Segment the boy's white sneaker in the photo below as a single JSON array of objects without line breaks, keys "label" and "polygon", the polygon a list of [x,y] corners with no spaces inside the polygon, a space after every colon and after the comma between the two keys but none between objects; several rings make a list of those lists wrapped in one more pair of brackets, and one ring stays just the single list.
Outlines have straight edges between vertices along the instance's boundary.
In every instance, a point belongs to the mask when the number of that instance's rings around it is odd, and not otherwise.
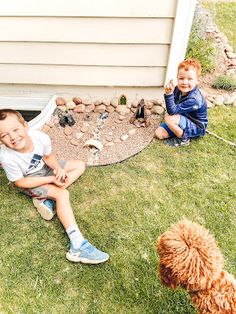
[{"label": "boy's white sneaker", "polygon": [[33,203],[39,213],[43,219],[47,220],[51,220],[54,216],[55,214],[54,207],[54,203],[52,200],[48,199],[39,199],[35,197],[32,198],[33,202]]}]

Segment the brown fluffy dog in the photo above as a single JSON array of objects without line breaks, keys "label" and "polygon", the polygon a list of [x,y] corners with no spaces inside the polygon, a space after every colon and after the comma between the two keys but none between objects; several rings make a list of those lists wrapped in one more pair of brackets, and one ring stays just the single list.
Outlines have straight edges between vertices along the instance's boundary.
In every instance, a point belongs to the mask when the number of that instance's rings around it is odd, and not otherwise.
[{"label": "brown fluffy dog", "polygon": [[160,273],[162,281],[168,286],[175,288],[179,285],[187,290],[190,294],[193,302],[197,308],[199,313],[208,314],[206,313],[231,314],[236,313],[236,281],[233,276],[228,273],[223,269],[224,265],[223,257],[216,243],[214,238],[206,229],[199,225],[185,219],[172,226],[171,230],[166,232],[159,237],[157,244],[157,250],[160,256]]}]

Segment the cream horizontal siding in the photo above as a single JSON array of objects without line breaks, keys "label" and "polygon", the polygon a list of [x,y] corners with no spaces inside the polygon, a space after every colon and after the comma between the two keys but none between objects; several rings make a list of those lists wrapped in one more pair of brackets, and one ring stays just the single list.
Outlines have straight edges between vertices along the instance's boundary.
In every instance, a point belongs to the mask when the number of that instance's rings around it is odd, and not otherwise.
[{"label": "cream horizontal siding", "polygon": [[166,66],[168,59],[169,45],[154,44],[150,45],[140,44],[95,44],[65,43],[42,43],[0,42],[0,63],[25,64],[43,64],[66,65],[90,65],[113,66]]},{"label": "cream horizontal siding", "polygon": [[87,86],[91,85],[91,81],[95,86],[130,86],[132,83],[132,86],[155,86],[162,85],[165,72],[165,68],[161,67],[151,67],[147,69],[146,67],[118,67],[84,66],[64,66],[42,65],[24,65],[0,64],[0,73],[6,73],[0,76],[0,83],[46,84],[65,85],[80,85]]},{"label": "cream horizontal siding", "polygon": [[131,0],[127,1],[121,0],[82,1],[78,0],[54,0],[48,1],[8,0],[10,1],[0,1],[0,69],[1,73],[0,82],[1,86],[19,91],[21,87],[28,86],[29,90],[38,90],[35,86],[40,85],[42,90],[52,90],[52,94],[61,87],[65,92],[67,85],[70,90],[74,88],[83,90],[87,88],[88,92],[105,87],[117,90],[123,88],[132,89],[141,94],[142,90],[152,89],[163,86],[167,67],[177,4],[178,0],[159,1],[155,0]]},{"label": "cream horizontal siding", "polygon": [[99,43],[170,43],[171,39],[173,19],[135,18],[63,18],[41,17],[0,17],[0,26],[1,32],[0,37],[0,41],[15,41],[48,42],[73,42],[88,43],[90,42]]},{"label": "cream horizontal siding", "polygon": [[145,2],[142,0],[98,0],[100,1],[92,0],[66,0],[42,0],[38,1],[26,0],[2,0],[0,3],[0,15],[3,16],[86,16],[117,17],[174,17],[176,9],[176,0],[159,1],[157,0],[146,0]]}]

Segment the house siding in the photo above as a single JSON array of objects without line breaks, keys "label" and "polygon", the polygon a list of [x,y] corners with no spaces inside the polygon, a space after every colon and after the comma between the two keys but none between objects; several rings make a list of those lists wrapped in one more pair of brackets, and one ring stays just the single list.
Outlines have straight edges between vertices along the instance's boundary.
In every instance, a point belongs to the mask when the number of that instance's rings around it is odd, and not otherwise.
[{"label": "house siding", "polygon": [[6,3],[0,2],[0,69],[1,73],[0,82],[0,94],[23,93],[41,94],[68,93],[81,93],[93,96],[104,94],[110,95],[124,91],[132,95],[141,96],[149,95],[153,96],[160,90],[164,83],[166,75],[177,5],[179,0],[157,1],[147,0],[144,5],[143,0],[115,1],[108,0],[94,1],[69,0],[49,1],[42,0],[37,2],[25,0],[10,0]]}]

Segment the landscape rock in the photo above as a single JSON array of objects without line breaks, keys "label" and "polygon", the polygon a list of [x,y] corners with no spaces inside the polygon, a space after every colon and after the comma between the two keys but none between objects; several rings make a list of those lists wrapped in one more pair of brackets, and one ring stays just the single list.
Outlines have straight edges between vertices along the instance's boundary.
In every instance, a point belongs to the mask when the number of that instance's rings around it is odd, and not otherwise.
[{"label": "landscape rock", "polygon": [[119,101],[117,97],[115,97],[111,100],[111,104],[114,108],[118,107],[119,103]]},{"label": "landscape rock", "polygon": [[83,104],[78,104],[80,105],[76,105],[75,109],[74,107],[74,112],[81,113],[83,113],[85,110],[85,105]]},{"label": "landscape rock", "polygon": [[74,103],[71,99],[71,101],[66,102],[66,106],[68,110],[72,110],[76,108],[76,106],[75,101]]},{"label": "landscape rock", "polygon": [[218,96],[214,99],[214,105],[219,106],[220,106],[224,104],[224,96],[220,95]]}]

